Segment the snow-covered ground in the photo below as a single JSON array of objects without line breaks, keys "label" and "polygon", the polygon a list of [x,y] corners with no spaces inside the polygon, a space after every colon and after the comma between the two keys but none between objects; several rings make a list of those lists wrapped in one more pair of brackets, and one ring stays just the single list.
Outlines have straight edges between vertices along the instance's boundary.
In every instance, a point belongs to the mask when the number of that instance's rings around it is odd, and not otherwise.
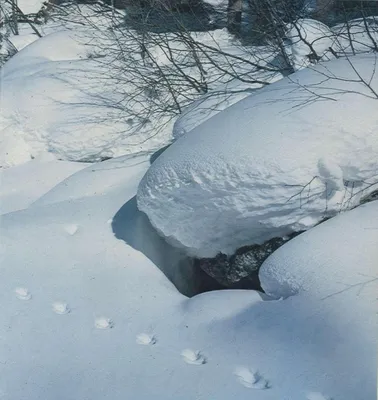
[{"label": "snow-covered ground", "polygon": [[[139,181],[149,166],[149,158],[127,156],[87,167],[65,180],[26,209],[3,215],[1,223],[1,243],[2,247],[0,293],[2,308],[0,320],[0,388],[3,398],[9,400],[51,398],[57,399],[78,398],[102,399],[107,398],[172,399],[215,398],[221,400],[230,398],[267,400],[286,399],[294,400],[333,399],[354,400],[358,398],[372,400],[375,394],[375,292],[377,230],[375,225],[378,209],[375,202],[331,220],[293,241],[266,264],[261,282],[275,295],[288,294],[272,271],[281,271],[293,287],[307,276],[317,289],[300,291],[284,300],[270,300],[253,291],[224,291],[205,293],[189,299],[182,295],[151,260],[151,250],[165,250],[137,210],[134,198]],[[291,265],[307,267],[296,277],[289,275]],[[34,180],[38,162],[23,175]],[[331,265],[335,273],[330,280],[322,274]],[[61,177],[68,170],[62,163]]]},{"label": "snow-covered ground", "polygon": [[[237,399],[276,400],[372,400],[376,397],[376,309],[378,273],[378,201],[373,202],[342,214],[314,228],[286,244],[265,261],[260,274],[261,284],[268,294],[243,290],[226,290],[202,293],[200,277],[184,252],[166,243],[151,225],[146,215],[137,209],[137,189],[145,175],[139,194],[151,196],[147,213],[164,214],[163,222],[187,232],[190,228],[199,240],[238,238],[232,226],[225,227],[220,223],[237,209],[243,210],[247,200],[262,201],[259,211],[270,224],[269,203],[274,207],[289,194],[274,181],[292,171],[288,184],[304,184],[316,173],[319,177],[310,190],[333,189],[335,197],[348,179],[356,181],[372,178],[377,164],[377,140],[376,101],[365,85],[355,82],[348,85],[360,93],[331,93],[340,101],[330,109],[327,102],[315,103],[309,116],[305,107],[291,120],[293,104],[312,96],[310,92],[297,90],[290,96],[294,83],[285,79],[207,119],[193,107],[185,135],[158,157],[153,151],[164,147],[172,139],[169,128],[146,143],[147,132],[138,132],[134,147],[113,133],[117,124],[107,122],[104,103],[87,103],[96,96],[114,101],[112,87],[97,86],[98,66],[92,63],[93,48],[76,39],[83,33],[64,30],[41,39],[27,47],[19,40],[20,51],[2,70],[0,130],[0,307],[0,400],[130,399],[149,400]],[[173,185],[186,173],[190,175],[184,186],[192,191],[188,201],[198,201],[190,220],[179,220],[174,199],[179,188]],[[164,184],[169,183],[167,198],[161,186],[146,188],[146,180],[164,177],[164,167],[171,156],[173,168]],[[244,165],[250,172],[226,169],[230,163],[227,152],[219,152],[223,145],[237,160],[246,156]],[[357,58],[355,64],[364,77],[371,77],[372,58]],[[83,160],[129,153],[100,163],[80,163],[56,158]],[[281,100],[250,107],[252,96],[269,100],[278,93]],[[204,160],[218,162],[190,177],[193,167]],[[235,221],[244,229],[255,210],[248,206],[248,214]],[[335,68],[343,74],[346,61],[326,65],[327,74]],[[313,85],[313,71],[309,70],[295,76]],[[243,127],[258,129],[259,137],[242,136]],[[237,197],[242,182],[251,186],[246,196]],[[193,155],[182,172],[183,149]],[[228,40],[220,30],[207,40]],[[319,210],[300,223],[312,225]],[[197,191],[208,184],[204,202]],[[324,96],[335,86],[317,87]],[[230,206],[225,195],[241,200]],[[221,109],[236,102],[223,99]],[[334,205],[332,196],[326,204],[330,212]],[[352,115],[350,101],[358,121],[345,117]],[[213,205],[220,206],[213,221]],[[210,191],[222,181],[222,190]],[[193,230],[196,219],[203,225]],[[226,129],[234,134],[227,140]],[[155,221],[159,229],[163,220]]]}]

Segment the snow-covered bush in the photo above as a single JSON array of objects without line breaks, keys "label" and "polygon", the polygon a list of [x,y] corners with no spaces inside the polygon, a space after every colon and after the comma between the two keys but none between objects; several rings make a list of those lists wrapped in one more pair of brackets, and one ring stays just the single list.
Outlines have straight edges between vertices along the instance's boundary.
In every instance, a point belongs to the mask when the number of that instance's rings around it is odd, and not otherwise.
[{"label": "snow-covered bush", "polygon": [[145,212],[156,229],[174,245],[184,248],[189,254],[199,257],[214,257],[217,253],[232,254],[236,249],[246,245],[263,243],[272,238],[285,236],[293,232],[306,230],[328,217],[359,204],[360,197],[374,189],[374,183],[378,182],[378,167],[377,162],[378,142],[376,113],[378,102],[378,76],[375,71],[376,55],[336,60],[302,71],[262,89],[206,121],[189,134],[180,138],[157,159],[141,182],[138,192],[138,207]]}]

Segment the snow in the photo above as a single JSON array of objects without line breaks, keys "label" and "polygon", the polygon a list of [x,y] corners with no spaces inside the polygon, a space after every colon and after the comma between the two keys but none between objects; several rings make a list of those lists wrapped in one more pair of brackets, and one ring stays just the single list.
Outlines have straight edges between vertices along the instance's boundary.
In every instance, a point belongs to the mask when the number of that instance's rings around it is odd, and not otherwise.
[{"label": "snow", "polygon": [[[234,78],[229,82],[219,85],[216,88],[192,103],[186,108],[175,122],[173,129],[173,137],[176,139],[192,130],[213,116],[248,96],[254,91],[264,86],[262,83],[246,83]],[[272,83],[284,77],[279,73],[265,72],[259,72],[254,75],[256,81]]]},{"label": "snow", "polygon": [[87,166],[87,164],[60,161],[56,161],[46,159],[32,160],[21,165],[10,168],[0,168],[0,214],[4,214],[10,212],[26,208],[64,179]]},{"label": "snow", "polygon": [[[321,194],[344,191],[344,179],[353,180],[356,203],[364,180],[376,166],[377,143],[370,137],[378,129],[370,93],[353,101],[353,114],[347,104],[355,97],[343,95],[340,107],[323,103],[311,111],[311,119],[303,110],[290,120],[291,106],[297,104],[290,90],[306,98],[289,79],[262,90],[232,106],[233,97],[223,105],[232,107],[206,120],[157,158],[152,149],[164,147],[170,140],[170,129],[141,144],[149,135],[143,130],[133,143],[113,135],[115,126],[102,118],[106,109],[102,103],[96,109],[96,124],[91,126],[87,108],[69,102],[86,101],[101,92],[113,100],[118,91],[98,83],[99,72],[89,56],[97,53],[80,32],[63,31],[24,46],[23,39],[14,42],[22,49],[3,69],[0,126],[0,279],[0,398],[8,400],[66,399],[119,400],[134,398],[141,400],[244,399],[269,400],[371,400],[376,395],[376,330],[375,319],[376,284],[377,201],[345,213],[292,240],[266,261],[260,277],[270,296],[253,291],[226,290],[197,294],[202,284],[184,252],[169,245],[156,233],[145,215],[136,208],[137,187],[149,168],[152,177],[171,156],[175,165],[186,140],[195,149],[188,165],[190,191],[214,179],[214,183],[227,182],[222,190],[211,192],[211,186],[205,188],[211,198],[196,197],[195,217],[205,225],[195,233],[202,238],[214,205],[222,205],[222,196],[227,192],[237,200],[237,209],[243,211],[245,197],[237,197],[240,183],[257,186],[246,194],[265,210],[265,201],[278,203],[293,193],[278,179],[294,169],[300,170],[285,183],[304,183],[316,173],[319,182],[310,187]],[[318,221],[320,202],[294,215],[308,228]],[[162,205],[157,196],[155,203],[179,229],[186,229],[187,221],[175,220],[173,199]],[[227,228],[221,225],[228,207],[225,203],[209,230],[223,236]],[[92,160],[132,152],[98,164],[60,161],[55,158]],[[290,153],[288,143],[281,141],[269,151],[279,133],[300,143]],[[222,146],[246,161],[228,170],[230,161]],[[223,31],[216,31],[213,36],[230,47],[234,45]],[[253,101],[251,96],[268,101],[269,112]],[[179,176],[172,168],[168,183],[177,185]],[[349,75],[339,62],[326,67]],[[359,58],[356,66],[367,67],[372,58]],[[293,77],[312,81],[311,70]],[[52,32],[58,23],[39,27],[44,33]],[[271,101],[274,92],[290,103]],[[237,223],[250,222],[249,215],[241,214]],[[361,117],[341,125],[346,115]],[[333,141],[334,127],[343,130]],[[190,175],[193,164],[198,163],[196,175]],[[304,146],[302,136],[314,139]],[[251,139],[251,127],[260,135]],[[90,88],[89,98],[80,92]],[[353,160],[345,148],[353,148]],[[328,114],[327,124],[318,122]],[[290,130],[303,124],[301,132]],[[263,137],[267,147],[258,147]],[[214,40],[200,35],[197,40]],[[272,184],[276,197],[267,189]],[[327,202],[330,213],[335,203]],[[231,142],[224,139],[232,131]],[[290,208],[298,210],[298,200]],[[230,226],[229,236],[237,236]],[[172,194],[180,188],[171,185]],[[161,193],[152,188],[151,196]],[[279,175],[272,183],[272,173]]]},{"label": "snow", "polygon": [[[0,391],[8,400],[51,398],[88,398],[99,400],[105,398],[172,399],[214,398],[221,400],[232,398],[266,400],[287,399],[294,400],[375,398],[375,328],[372,319],[358,307],[372,295],[373,289],[367,286],[362,293],[352,290],[321,300],[308,291],[300,292],[284,300],[274,300],[253,291],[233,290],[211,292],[188,298],[179,293],[157,266],[132,244],[120,238],[120,230],[137,236],[136,241],[156,241],[133,219],[142,217],[135,207],[119,221],[119,210],[135,196],[138,183],[149,166],[148,156],[127,156],[87,167],[67,179],[26,209],[2,216],[0,232],[2,248],[0,299],[3,306],[0,318]],[[376,239],[376,231],[372,231],[376,219],[377,203],[371,203],[334,219],[305,234],[295,251],[314,270],[321,257],[316,239],[324,234],[328,239],[322,249],[329,265],[336,265],[341,252],[335,253],[336,239],[353,224],[363,236],[353,235],[361,242],[352,244],[359,249]],[[361,264],[361,270],[348,268],[343,280],[356,278],[366,268]],[[61,227],[73,224],[81,228],[73,237]],[[281,253],[284,264],[292,248],[284,246]],[[314,258],[311,252],[312,232],[318,257]],[[331,289],[330,283],[325,279],[318,284]],[[279,265],[277,256],[270,265]],[[339,289],[339,283],[335,280],[333,287]],[[345,300],[348,313],[342,309]]]},{"label": "snow", "polygon": [[25,14],[34,14],[38,12],[42,7],[45,0],[17,0],[17,4],[20,10]]},{"label": "snow", "polygon": [[138,123],[129,125],[125,120],[132,119],[133,115],[128,116],[122,108],[113,107],[124,95],[116,80],[110,80],[105,70],[109,69],[107,65],[103,65],[91,58],[94,48],[91,43],[88,31],[66,31],[51,34],[27,46],[8,61],[2,69],[2,86],[0,128],[2,133],[0,141],[1,147],[0,162],[2,166],[16,165],[47,153],[53,154],[57,159],[80,161],[93,161],[124,154],[137,153],[154,149],[164,141],[168,142],[171,135],[169,119],[163,117],[158,120],[166,126],[154,129],[153,123],[148,123],[138,130]]},{"label": "snow", "polygon": [[287,25],[286,37],[290,44],[288,47],[288,51],[292,59],[295,70],[299,70],[308,66],[311,65],[311,60],[307,57],[315,52],[319,58],[333,58],[329,53],[329,49],[334,47],[336,40],[334,33],[328,26],[316,20],[310,19],[298,19],[295,23]]},{"label": "snow", "polygon": [[[0,140],[2,151],[0,155],[1,166],[16,165],[43,154],[54,154],[55,159],[91,162],[122,155],[156,151],[162,143],[168,144],[172,137],[173,114],[169,112],[163,113],[139,86],[143,84],[133,70],[129,73],[114,61],[117,50],[111,47],[115,39],[102,27],[98,30],[87,28],[66,29],[52,33],[24,47],[2,67],[2,86],[0,128],[3,133]],[[192,40],[215,48],[213,58],[228,65],[231,61],[217,51],[219,46],[229,54],[250,59],[254,56],[239,47],[237,42],[224,29],[207,33],[199,32],[192,34]],[[147,75],[153,73],[150,65],[146,65],[140,54],[140,48],[132,41],[133,35],[132,31],[128,36],[118,38],[129,51],[125,62],[144,69]],[[182,54],[186,54],[185,45],[172,34],[169,42],[176,59],[190,76],[201,75],[196,66],[192,66]],[[167,48],[152,43],[149,49],[150,54],[161,69],[172,69],[171,62],[167,57]],[[186,84],[184,78],[177,83],[176,91],[184,105],[198,96],[198,92],[192,88],[183,89]],[[209,64],[204,63],[209,80],[209,90],[222,82],[223,72]],[[235,73],[248,74],[246,64],[238,63],[235,67]],[[159,97],[172,102],[169,94],[159,87]],[[147,102],[151,105],[146,108],[141,107]]]},{"label": "snow", "polygon": [[[237,248],[255,243],[260,244],[267,240],[310,228],[325,218],[357,204],[368,186],[378,181],[376,155],[378,150],[377,121],[376,112],[377,100],[366,86],[356,81],[357,76],[347,60],[336,60],[298,73],[262,89],[208,120],[170,146],[154,163],[141,182],[137,195],[139,209],[147,214],[153,226],[174,245],[184,249],[189,254],[201,257],[213,257],[219,252],[232,255]],[[365,80],[372,78],[372,88],[378,89],[377,76],[374,72],[376,60],[375,56],[357,56],[350,61]],[[332,73],[341,76],[342,80],[332,79]]]},{"label": "snow", "polygon": [[34,33],[35,34],[28,34],[16,35],[12,36],[10,40],[14,47],[19,51],[26,47],[28,45],[34,42],[40,38]]},{"label": "snow", "polygon": [[[378,270],[377,258],[378,254],[378,202],[376,201],[359,207],[349,212],[344,213],[325,222],[292,240],[276,251],[265,261],[259,272],[260,281],[265,292],[276,297],[287,297],[297,293],[319,299],[335,296],[340,292],[354,291],[358,292],[358,300],[353,292],[351,307],[356,307],[356,302],[360,302],[369,307],[375,307],[375,303],[371,301],[374,297],[375,282]],[[344,295],[343,300],[344,307],[346,299]],[[375,312],[371,308],[370,312]]]},{"label": "snow", "polygon": [[337,46],[341,52],[347,55],[352,55],[358,53],[372,52],[375,47],[378,40],[378,16],[371,16],[364,19],[355,19],[335,26],[331,28],[337,38]]}]

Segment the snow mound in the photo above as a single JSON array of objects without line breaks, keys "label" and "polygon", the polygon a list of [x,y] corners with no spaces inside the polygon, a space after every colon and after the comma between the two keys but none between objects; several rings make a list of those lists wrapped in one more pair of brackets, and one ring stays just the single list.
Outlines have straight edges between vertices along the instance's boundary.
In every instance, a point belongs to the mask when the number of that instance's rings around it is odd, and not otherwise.
[{"label": "snow mound", "polygon": [[261,284],[266,293],[276,297],[286,297],[299,293],[303,293],[314,298],[325,298],[329,296],[335,296],[339,293],[350,291],[354,295],[358,293],[357,299],[353,298],[353,302],[362,301],[374,306],[372,300],[378,281],[378,265],[377,261],[378,253],[378,200],[342,214],[326,222],[297,237],[277,250],[263,264],[259,273]]},{"label": "snow mound", "polygon": [[[167,118],[160,118],[163,128],[152,131],[154,121],[142,122],[138,120],[136,108],[129,112],[117,105],[124,97],[128,89],[109,77],[108,73],[109,69],[107,62],[101,63],[94,58],[98,49],[98,42],[94,41],[89,30],[81,31],[61,31],[42,38],[27,46],[6,63],[2,69],[0,131],[7,131],[0,136],[1,153],[0,165],[5,166],[16,165],[48,152],[54,154],[57,159],[80,161],[97,161],[123,154],[136,153],[153,149],[170,139],[171,133]],[[149,142],[145,141],[154,136]]]},{"label": "snow mound", "polygon": [[[326,25],[316,20],[308,19],[298,19],[295,23],[287,25],[286,37],[290,43],[288,47],[289,52],[291,55],[295,70],[299,70],[308,66],[311,64],[311,56],[319,57],[319,59],[324,58],[328,53],[328,57],[331,55],[329,49],[333,47],[336,40],[334,32]],[[315,58],[313,61],[317,61]]]},{"label": "snow mound", "polygon": [[358,53],[370,52],[375,51],[378,40],[378,16],[371,16],[362,19],[360,18],[345,22],[346,23],[339,24],[331,28],[337,38],[337,43],[340,51],[347,55],[352,55]]},{"label": "snow mound", "polygon": [[[78,60],[86,58],[87,48],[91,47],[85,42],[85,31],[76,30],[75,32],[67,30],[60,30],[62,31],[55,32],[34,41],[24,48],[7,62],[4,67],[4,75],[7,75],[21,65],[27,65],[33,62],[34,58],[41,62],[41,59],[52,61],[57,61]],[[19,40],[23,38],[28,39],[30,35],[28,36],[22,36]],[[16,39],[16,37],[12,37],[12,41]]]},{"label": "snow mound", "polygon": [[26,34],[22,35],[16,35],[12,36],[10,40],[14,47],[19,51],[21,50],[30,44],[34,42],[39,39],[37,35],[35,34]]},{"label": "snow mound", "polygon": [[42,8],[43,4],[46,1],[42,0],[17,0],[17,4],[21,11],[25,14],[34,14],[38,12]]},{"label": "snow mound", "polygon": [[361,197],[374,189],[378,180],[378,167],[377,163],[378,141],[377,99],[373,92],[378,90],[378,76],[375,72],[376,56],[365,55],[346,60],[336,60],[302,71],[262,89],[208,120],[170,146],[153,164],[140,184],[137,197],[139,209],[147,214],[153,226],[174,245],[186,249],[187,253],[200,257],[213,257],[218,253],[232,254],[236,249],[248,244],[261,244],[274,237],[282,237],[292,232],[306,230],[324,219],[359,203]]},{"label": "snow mound", "polygon": [[[0,214],[4,214],[10,212],[26,208],[64,179],[81,169],[85,168],[88,164],[42,159],[37,160],[33,160],[11,168],[0,168],[0,175],[1,188],[0,195]],[[21,150],[16,145],[15,150]]]}]

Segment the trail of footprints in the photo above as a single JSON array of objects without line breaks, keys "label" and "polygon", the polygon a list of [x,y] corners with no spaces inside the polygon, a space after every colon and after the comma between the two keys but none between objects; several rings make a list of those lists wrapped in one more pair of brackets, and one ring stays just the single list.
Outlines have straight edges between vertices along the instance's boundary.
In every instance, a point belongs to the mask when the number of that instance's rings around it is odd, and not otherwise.
[{"label": "trail of footprints", "polygon": [[[240,384],[249,389],[257,389],[262,390],[271,388],[270,382],[256,370],[251,369],[247,367],[238,367],[234,370],[234,374]],[[208,360],[206,356],[201,352],[197,350],[185,349],[181,353],[182,359],[185,363],[197,366],[207,364]],[[152,346],[156,344],[158,340],[154,334],[141,333],[136,336],[136,344],[147,346]],[[94,325],[96,329],[103,330],[112,329],[115,325],[113,320],[103,316],[101,317],[96,317],[94,321]],[[52,304],[52,311],[59,315],[69,314],[72,310],[67,303],[57,301]],[[32,295],[28,289],[24,287],[17,287],[14,291],[15,295],[19,300],[28,301],[32,299]],[[318,392],[310,392],[307,395],[305,400],[334,400]],[[72,236],[78,232],[79,226],[75,224],[70,224],[63,226],[66,233]],[[112,223],[112,218],[106,222],[108,223]]]},{"label": "trail of footprints", "polygon": [[[259,371],[251,369],[247,367],[238,367],[234,369],[234,374],[238,382],[243,386],[249,389],[254,389],[263,390],[271,388],[271,384]],[[185,349],[181,353],[181,357],[185,363],[197,366],[207,364],[209,359],[201,352],[197,350]],[[136,336],[136,344],[147,346],[152,346],[157,343],[157,339],[155,335],[146,333],[141,333]],[[96,329],[103,330],[112,329],[115,325],[113,321],[106,317],[97,317],[94,321],[94,325]],[[54,302],[52,305],[52,311],[59,315],[69,314],[72,310],[67,303],[61,302]],[[32,294],[26,287],[17,287],[14,291],[15,296],[20,300],[24,301],[28,301],[32,299]],[[309,392],[304,400],[333,400],[332,398],[325,396],[319,392]]]}]

